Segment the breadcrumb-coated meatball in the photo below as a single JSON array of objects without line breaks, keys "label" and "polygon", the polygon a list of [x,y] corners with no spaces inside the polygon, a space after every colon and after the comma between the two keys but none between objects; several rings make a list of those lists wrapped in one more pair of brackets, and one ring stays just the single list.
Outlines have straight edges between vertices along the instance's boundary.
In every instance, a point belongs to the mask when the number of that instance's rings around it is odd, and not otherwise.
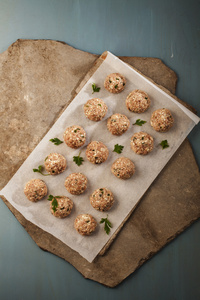
[{"label": "breadcrumb-coated meatball", "polygon": [[136,113],[142,113],[146,111],[149,107],[151,102],[149,97],[147,93],[141,90],[137,89],[129,93],[129,94],[126,99],[126,106],[128,109],[129,110]]},{"label": "breadcrumb-coated meatball", "polygon": [[106,103],[105,105],[104,101],[98,98],[94,98],[87,101],[84,106],[84,112],[86,117],[92,121],[96,121],[97,122],[101,120],[105,117],[106,114],[108,109]]},{"label": "breadcrumb-coated meatball", "polygon": [[113,165],[112,163],[111,171],[117,178],[124,179],[129,179],[135,172],[135,166],[133,162],[129,159],[125,157],[122,157],[114,161]]},{"label": "breadcrumb-coated meatball", "polygon": [[[67,197],[65,196],[55,196],[53,200],[50,203],[50,210],[52,214],[56,217],[60,218],[64,218],[68,216],[71,212],[73,207],[73,201]],[[57,202],[56,206],[55,204],[55,198]],[[54,200],[54,206],[52,203]]]},{"label": "breadcrumb-coated meatball", "polygon": [[107,123],[107,127],[110,132],[114,135],[121,135],[127,131],[130,125],[130,122],[128,118],[124,115],[119,113],[115,113],[115,114],[108,118]]},{"label": "breadcrumb-coated meatball", "polygon": [[172,127],[174,123],[174,119],[170,111],[171,110],[169,110],[165,108],[161,108],[163,109],[159,109],[153,112],[150,121],[151,125],[154,129],[155,130],[159,132],[166,132]]},{"label": "breadcrumb-coated meatball", "polygon": [[24,193],[28,200],[33,201],[31,202],[36,202],[40,200],[47,195],[47,188],[46,184],[43,180],[39,179],[31,179],[31,180],[27,182],[24,188]]},{"label": "breadcrumb-coated meatball", "polygon": [[125,77],[118,73],[110,73],[106,78],[104,82],[104,86],[106,90],[107,90],[111,93],[115,93],[115,94],[119,93],[123,91],[125,87],[126,81]]},{"label": "breadcrumb-coated meatball", "polygon": [[74,125],[69,127],[65,130],[63,137],[64,141],[67,145],[68,146],[75,149],[80,147],[84,145],[86,141],[86,133],[84,129],[80,126],[78,125]]},{"label": "breadcrumb-coated meatball", "polygon": [[114,201],[114,197],[112,193],[109,189],[105,188],[99,188],[94,191],[90,197],[90,202],[94,209],[104,212],[102,211],[108,211],[113,205]]},{"label": "breadcrumb-coated meatball", "polygon": [[107,147],[101,142],[97,141],[93,141],[89,143],[86,150],[86,156],[89,161],[94,164],[100,164],[106,161],[108,157],[109,153],[109,151]]},{"label": "breadcrumb-coated meatball", "polygon": [[145,132],[136,132],[131,138],[131,147],[132,149],[136,154],[145,155],[152,151],[154,146],[154,144],[153,137],[147,133]]},{"label": "breadcrumb-coated meatball", "polygon": [[60,173],[64,172],[67,166],[67,162],[65,157],[62,155],[58,153],[50,153],[45,159],[44,165],[47,172],[52,175],[56,175]]},{"label": "breadcrumb-coated meatball", "polygon": [[81,214],[77,216],[74,223],[74,226],[78,233],[84,236],[88,236],[92,234],[95,230],[97,226],[97,223],[93,216],[89,214]]},{"label": "breadcrumb-coated meatball", "polygon": [[69,193],[70,193],[74,195],[79,195],[81,194],[86,190],[87,186],[87,178],[84,174],[80,173],[72,173],[66,178],[65,182],[65,186]]}]

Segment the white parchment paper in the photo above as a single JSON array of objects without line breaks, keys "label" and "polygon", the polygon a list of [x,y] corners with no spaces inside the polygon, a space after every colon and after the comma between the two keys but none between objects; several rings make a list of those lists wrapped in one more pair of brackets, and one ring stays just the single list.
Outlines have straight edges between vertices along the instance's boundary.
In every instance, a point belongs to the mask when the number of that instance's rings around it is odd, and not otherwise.
[{"label": "white parchment paper", "polygon": [[[199,122],[199,118],[151,82],[109,52],[105,60],[85,85],[42,140],[1,192],[6,198],[25,218],[56,237],[76,251],[91,263],[95,258],[148,188],[194,126]],[[26,199],[23,190],[26,182],[33,178],[42,178],[48,186],[48,195],[65,195],[73,200],[74,206],[71,215],[64,219],[57,219],[50,213],[48,196],[35,204]],[[83,165],[77,166],[73,161],[73,156],[78,154],[80,149],[76,150],[67,147],[64,143],[58,146],[53,145],[49,140],[56,137],[62,140],[65,129],[71,125],[80,125],[85,129],[87,136],[86,144],[81,148],[81,155],[84,159]],[[108,236],[99,223],[102,217],[106,217],[107,213],[96,211],[90,204],[89,198],[94,189],[106,187],[113,192],[115,199],[115,204],[108,213],[109,219],[113,226]],[[64,173],[54,176],[44,177],[38,173],[34,173],[32,169],[44,164],[45,157],[52,152],[58,152],[67,158],[68,166]],[[138,115],[127,110],[125,103],[126,97],[133,89],[142,89],[149,94],[151,101],[151,107],[144,113]],[[173,128],[168,133],[159,133],[154,131],[150,125],[150,117],[153,111],[163,107],[171,110],[175,120]],[[146,156],[139,156],[132,151],[130,145],[130,138],[137,131],[146,131],[154,137],[154,150]],[[85,118],[83,106],[86,101],[95,97],[102,98],[108,107],[108,112],[105,118],[99,122],[93,122]],[[107,161],[100,165],[94,165],[87,161],[85,154],[87,144],[93,140],[102,141],[109,148],[109,156]],[[112,163],[121,156],[129,157],[136,165],[136,171],[132,178],[125,181],[116,178],[110,171]],[[71,172],[81,172],[88,177],[88,188],[82,195],[74,196],[68,193],[64,186],[65,179]],[[98,222],[98,228],[92,236],[86,237],[79,235],[74,228],[74,220],[79,213],[91,213]],[[123,113],[130,119],[130,128],[126,133],[119,137],[111,135],[106,126],[107,118],[114,113]],[[111,94],[103,88],[104,77],[113,72],[118,72],[126,77],[127,83],[123,92],[119,94]],[[123,154],[112,152],[116,143],[124,146]],[[159,143],[167,138],[170,147],[163,151]],[[138,118],[148,121],[142,127],[133,125]],[[99,93],[92,94],[92,82],[101,88]]]}]

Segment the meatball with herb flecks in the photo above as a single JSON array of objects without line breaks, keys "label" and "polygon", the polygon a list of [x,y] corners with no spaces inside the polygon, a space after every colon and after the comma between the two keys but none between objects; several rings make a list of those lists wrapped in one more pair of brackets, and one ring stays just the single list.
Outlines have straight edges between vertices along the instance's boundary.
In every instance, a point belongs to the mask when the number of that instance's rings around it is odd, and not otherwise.
[{"label": "meatball with herb flecks", "polygon": [[161,108],[163,109],[158,109],[152,113],[150,121],[151,125],[154,129],[155,130],[159,132],[166,132],[172,127],[174,123],[174,119],[170,111],[171,110],[169,110],[165,108]]},{"label": "meatball with herb flecks", "polygon": [[141,90],[137,89],[129,93],[129,94],[126,99],[126,107],[127,107],[129,111],[137,113],[142,113],[146,111],[149,107],[151,102],[149,97],[147,93]]},{"label": "meatball with herb flecks", "polygon": [[74,195],[79,195],[83,193],[86,190],[87,186],[87,178],[84,174],[80,173],[72,173],[66,178],[65,182],[65,186],[69,193],[73,194]]},{"label": "meatball with herb flecks", "polygon": [[122,157],[114,161],[113,165],[112,163],[111,171],[117,178],[124,179],[129,179],[135,172],[135,166],[133,162],[128,158],[124,157]]},{"label": "meatball with herb flecks", "polygon": [[86,150],[86,156],[89,161],[94,164],[100,164],[106,161],[108,157],[109,153],[109,151],[108,149],[102,142],[98,141],[93,141],[89,143]]},{"label": "meatball with herb flecks", "polygon": [[128,118],[124,115],[119,113],[115,113],[115,114],[108,118],[107,123],[107,127],[110,132],[114,135],[121,135],[127,131],[130,125],[130,122]]},{"label": "meatball with herb flecks", "polygon": [[89,120],[97,122],[101,120],[105,117],[106,114],[108,109],[106,103],[105,105],[104,101],[98,98],[94,98],[89,100],[84,104],[84,111],[85,115]]},{"label": "meatball with herb flecks", "polygon": [[71,148],[75,148],[75,149],[80,147],[84,145],[86,141],[86,133],[84,129],[80,126],[78,125],[74,125],[69,127],[65,130],[63,137],[65,143]]},{"label": "meatball with herb flecks", "polygon": [[137,154],[141,155],[145,155],[152,151],[154,146],[154,144],[153,137],[147,133],[145,132],[136,132],[131,138],[131,147],[133,151]]},{"label": "meatball with herb flecks", "polygon": [[111,93],[117,94],[123,91],[125,87],[126,81],[125,77],[118,73],[112,73],[107,76],[104,82],[104,86],[106,90],[107,90]]},{"label": "meatball with herb flecks", "polygon": [[74,223],[74,226],[78,233],[84,236],[88,236],[92,234],[95,230],[97,226],[97,223],[93,216],[89,214],[81,214],[77,216]]},{"label": "meatball with herb flecks", "polygon": [[46,184],[43,180],[39,179],[33,179],[29,181],[28,181],[25,186],[24,189],[24,193],[28,200],[29,200],[32,202],[36,202],[40,200],[46,196],[47,194],[47,188]]},{"label": "meatball with herb flecks", "polygon": [[90,197],[90,202],[94,209],[95,208],[97,210],[104,212],[104,211],[108,211],[113,205],[114,201],[114,197],[112,193],[109,189],[105,188],[99,188],[94,191]]},{"label": "meatball with herb flecks", "polygon": [[45,168],[48,173],[52,175],[56,175],[60,173],[64,172],[67,166],[67,162],[65,157],[62,155],[58,153],[50,153],[45,159],[44,164]]},{"label": "meatball with herb flecks", "polygon": [[65,196],[55,196],[50,203],[50,210],[53,215],[58,218],[63,218],[67,217],[71,213],[73,206],[73,201],[67,197]]}]

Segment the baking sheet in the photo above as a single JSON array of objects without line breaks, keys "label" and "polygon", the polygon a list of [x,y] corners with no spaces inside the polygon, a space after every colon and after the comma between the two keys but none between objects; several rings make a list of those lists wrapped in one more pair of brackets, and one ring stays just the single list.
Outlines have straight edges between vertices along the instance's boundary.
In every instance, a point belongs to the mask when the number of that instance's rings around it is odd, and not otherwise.
[{"label": "baking sheet", "polygon": [[[43,139],[27,159],[21,167],[1,192],[7,199],[24,217],[44,230],[52,234],[78,252],[91,263],[141,197],[191,130],[198,123],[199,118],[177,102],[171,97],[112,54],[109,52],[105,60],[93,75]],[[89,237],[83,237],[78,234],[73,227],[75,217],[80,213],[91,213],[99,223],[101,217],[106,217],[107,213],[99,212],[92,208],[89,201],[89,196],[95,189],[102,187],[110,188],[115,197],[115,204],[108,213],[111,222],[113,226],[110,235],[106,235],[103,229],[103,225],[99,224],[96,233]],[[49,194],[58,195],[66,195],[74,201],[74,208],[70,216],[63,220],[57,219],[50,213],[47,197],[37,203],[29,202],[24,195],[23,190],[25,183],[32,178],[41,178],[47,183]],[[79,168],[73,161],[73,156],[78,155],[79,150],[70,149],[64,143],[56,147],[48,140],[55,137],[62,139],[64,130],[69,126],[75,124],[80,125],[87,131],[87,141],[85,146],[81,148],[84,163]],[[44,177],[37,173],[33,173],[32,169],[37,167],[43,163],[46,156],[52,152],[58,152],[66,157],[68,164],[67,170],[63,173],[56,176],[50,176]],[[139,118],[148,121],[142,127],[130,125],[129,130],[121,137],[112,136],[106,127],[106,121],[109,116],[117,112],[125,114],[130,120],[131,125]],[[149,122],[151,114],[155,109],[163,107],[170,108],[175,119],[174,127],[168,133],[157,133],[151,127]],[[142,114],[135,114],[128,111],[125,105],[126,96],[136,88],[142,89],[148,93],[152,101],[151,105],[148,111]],[[130,149],[130,139],[134,132],[143,130],[154,136],[155,148],[151,153],[143,157],[137,155]],[[83,110],[84,102],[94,97],[102,98],[108,106],[108,112],[105,119],[100,122],[96,123],[86,119]],[[86,145],[92,140],[99,140],[106,144],[110,152],[108,160],[101,165],[94,165],[88,162],[85,156]],[[136,172],[132,178],[126,181],[122,181],[111,174],[110,169],[113,161],[120,156],[127,156],[135,163]],[[83,172],[88,178],[88,188],[84,194],[78,196],[74,196],[68,193],[64,186],[65,179],[71,172]],[[103,82],[106,76],[113,72],[119,72],[126,77],[127,83],[124,91],[116,95],[111,94],[104,89]],[[122,155],[112,152],[116,143],[125,146]],[[158,145],[164,139],[168,140],[170,147],[164,150]],[[101,88],[100,92],[92,94],[92,85],[93,81]]]}]

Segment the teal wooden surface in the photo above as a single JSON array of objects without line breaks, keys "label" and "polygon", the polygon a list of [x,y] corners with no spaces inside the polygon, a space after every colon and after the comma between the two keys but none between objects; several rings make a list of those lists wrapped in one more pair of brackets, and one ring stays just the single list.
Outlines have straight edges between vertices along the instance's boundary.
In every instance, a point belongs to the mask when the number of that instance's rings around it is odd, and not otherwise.
[{"label": "teal wooden surface", "polygon": [[[177,96],[194,107],[200,117],[200,102],[199,89],[200,67],[200,1],[172,0],[165,1],[161,0],[128,0],[121,1],[117,0],[98,1],[92,0],[0,0],[0,52],[4,51],[19,38],[30,39],[50,39],[63,41],[76,48],[93,53],[100,54],[107,49],[116,55],[131,56],[154,57],[162,59],[164,63],[174,70],[178,74]],[[17,299],[50,299],[88,300],[92,299],[127,300],[131,299],[144,300],[200,300],[200,221],[196,222],[182,234],[117,287],[112,289],[108,288],[90,280],[84,279],[80,273],[72,266],[58,257],[43,251],[38,247],[1,200],[0,203],[0,299],[4,300]],[[198,164],[200,167],[200,124],[191,132],[189,138]]]}]

